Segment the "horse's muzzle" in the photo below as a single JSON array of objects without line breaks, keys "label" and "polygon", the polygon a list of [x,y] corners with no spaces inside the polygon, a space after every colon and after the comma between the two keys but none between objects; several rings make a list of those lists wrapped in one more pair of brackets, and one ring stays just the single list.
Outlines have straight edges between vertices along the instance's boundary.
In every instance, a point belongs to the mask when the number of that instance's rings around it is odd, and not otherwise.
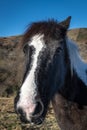
[{"label": "horse's muzzle", "polygon": [[44,111],[44,106],[41,100],[40,99],[36,101],[36,106],[33,112],[31,113],[27,113],[21,108],[20,107],[16,110],[18,115],[20,116],[20,120],[24,123],[38,124],[36,125],[38,125],[42,123],[43,121],[42,115]]}]

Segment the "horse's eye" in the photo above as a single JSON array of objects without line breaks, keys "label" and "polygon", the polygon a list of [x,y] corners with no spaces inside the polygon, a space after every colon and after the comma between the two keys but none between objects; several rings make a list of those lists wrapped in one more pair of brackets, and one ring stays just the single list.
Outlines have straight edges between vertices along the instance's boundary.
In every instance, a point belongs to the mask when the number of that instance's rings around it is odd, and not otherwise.
[{"label": "horse's eye", "polygon": [[60,47],[59,46],[56,50],[56,53],[61,53],[62,52],[62,48]]}]

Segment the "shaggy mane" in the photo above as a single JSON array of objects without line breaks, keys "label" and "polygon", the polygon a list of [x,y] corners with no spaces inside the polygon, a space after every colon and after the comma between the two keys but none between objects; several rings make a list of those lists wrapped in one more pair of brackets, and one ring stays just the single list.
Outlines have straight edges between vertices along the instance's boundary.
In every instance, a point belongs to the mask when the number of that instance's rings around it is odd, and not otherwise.
[{"label": "shaggy mane", "polygon": [[73,71],[74,69],[80,79],[85,83],[86,86],[87,84],[87,63],[84,62],[81,57],[79,53],[79,51],[77,45],[72,41],[68,39],[67,38],[66,43],[68,50],[70,60],[71,64],[71,71],[73,75]]}]

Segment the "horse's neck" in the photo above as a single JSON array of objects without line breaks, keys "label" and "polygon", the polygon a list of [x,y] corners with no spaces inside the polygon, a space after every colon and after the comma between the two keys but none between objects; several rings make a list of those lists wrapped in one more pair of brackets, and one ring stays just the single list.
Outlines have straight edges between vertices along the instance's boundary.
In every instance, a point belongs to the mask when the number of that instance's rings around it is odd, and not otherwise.
[{"label": "horse's neck", "polygon": [[87,99],[86,101],[87,97],[87,87],[84,82],[80,79],[75,71],[73,71],[73,75],[71,75],[71,71],[68,71],[65,79],[64,85],[59,89],[59,93],[69,101],[75,102],[82,105],[87,105]]},{"label": "horse's neck", "polygon": [[87,130],[87,108],[86,106],[84,107],[79,106],[78,108],[78,104],[69,102],[62,96],[59,94],[55,94],[54,99],[53,97],[52,103],[55,115],[59,126],[61,130]]},{"label": "horse's neck", "polygon": [[[74,130],[73,129],[77,130],[78,128],[78,123],[76,121],[78,120],[83,121],[83,115],[84,115],[86,120],[87,120],[86,115],[87,112],[87,111],[84,110],[86,109],[83,109],[85,104],[87,107],[87,87],[77,75],[75,71],[73,71],[73,76],[72,78],[71,71],[72,70],[68,71],[67,75],[66,76],[65,83],[61,89],[60,92],[56,93],[55,94],[52,100],[52,103],[56,118],[61,129],[62,130],[67,130],[65,129],[70,130],[70,129]],[[81,127],[82,126],[81,121],[79,124],[79,127]],[[76,124],[76,125],[73,125],[72,121]],[[82,111],[79,110],[82,109]],[[85,114],[84,112],[85,112],[86,112]],[[80,125],[81,124],[81,126]]]}]

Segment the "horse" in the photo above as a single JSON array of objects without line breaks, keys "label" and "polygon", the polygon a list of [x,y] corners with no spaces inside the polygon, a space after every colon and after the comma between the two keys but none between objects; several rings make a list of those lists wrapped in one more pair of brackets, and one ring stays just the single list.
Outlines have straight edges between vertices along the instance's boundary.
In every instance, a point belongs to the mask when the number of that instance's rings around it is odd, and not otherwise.
[{"label": "horse", "polygon": [[67,35],[67,31],[69,27],[71,19],[71,15],[68,18],[63,21],[59,22],[57,20],[51,19],[50,19],[46,21],[35,22],[30,25],[24,34],[22,46],[25,57],[25,69],[22,84],[15,98],[14,103],[16,113],[19,114],[20,120],[24,123],[29,123],[38,125],[42,123],[43,123],[44,119],[45,119],[50,101],[52,102],[53,107],[58,124],[61,130],[87,130],[87,75],[87,65],[83,60],[80,55],[78,47],[75,42],[69,39]]}]

